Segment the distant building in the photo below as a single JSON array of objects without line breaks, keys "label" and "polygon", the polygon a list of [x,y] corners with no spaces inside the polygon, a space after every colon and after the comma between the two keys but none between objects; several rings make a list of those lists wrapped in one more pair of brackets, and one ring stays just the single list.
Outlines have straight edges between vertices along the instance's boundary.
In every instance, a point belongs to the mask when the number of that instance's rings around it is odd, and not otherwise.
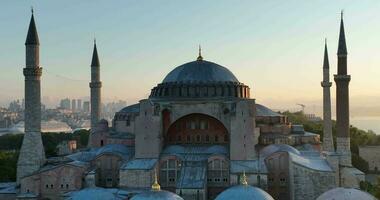
[{"label": "distant building", "polygon": [[306,116],[307,120],[314,122],[318,122],[322,121],[322,118],[315,115],[316,114],[308,113],[310,114],[306,113],[305,114],[305,118]]},{"label": "distant building", "polygon": [[70,99],[66,98],[67,99],[62,99],[60,102],[60,108],[68,110],[72,109],[71,108],[71,103]]},{"label": "distant building", "polygon": [[79,99],[77,101],[77,109],[78,111],[82,111],[82,101],[83,100]]},{"label": "distant building", "polygon": [[16,100],[12,101],[9,105],[8,110],[12,112],[18,112],[22,111],[22,103],[21,105],[20,100]]},{"label": "distant building", "polygon": [[89,113],[90,111],[90,102],[88,101],[84,101],[83,104],[83,110],[85,113]]},{"label": "distant building", "polygon": [[76,111],[76,104],[77,106],[76,101],[75,99],[72,99],[71,104],[71,108],[73,112]]},{"label": "distant building", "polygon": [[72,154],[77,148],[77,144],[76,140],[68,140],[66,141],[62,141],[57,147],[59,157],[60,156]]}]

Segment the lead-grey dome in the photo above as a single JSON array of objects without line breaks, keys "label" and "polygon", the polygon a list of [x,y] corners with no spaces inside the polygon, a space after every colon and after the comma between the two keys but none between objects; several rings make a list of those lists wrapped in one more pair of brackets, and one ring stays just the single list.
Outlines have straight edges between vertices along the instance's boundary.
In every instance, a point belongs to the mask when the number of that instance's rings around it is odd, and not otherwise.
[{"label": "lead-grey dome", "polygon": [[247,185],[238,185],[230,188],[222,192],[222,193],[217,196],[215,200],[231,200],[235,199],[240,200],[274,200],[268,193],[259,188]]},{"label": "lead-grey dome", "polygon": [[186,63],[177,67],[173,70],[164,78],[163,83],[182,82],[232,82],[239,83],[238,79],[234,75],[231,71],[224,67],[215,63],[203,60],[199,60]]},{"label": "lead-grey dome", "polygon": [[362,191],[358,189],[352,188],[347,188],[337,187],[339,188],[334,188],[325,192],[316,199],[317,200],[363,200],[375,200],[377,199],[370,194],[366,192]]},{"label": "lead-grey dome", "polygon": [[177,67],[173,70],[164,78],[163,82],[159,84],[151,90],[150,99],[172,99],[195,100],[209,98],[219,99],[222,98],[250,98],[250,92],[249,87],[238,81],[238,80],[231,71],[224,67],[215,63],[203,60],[202,56],[199,54],[198,60],[186,63]]},{"label": "lead-grey dome", "polygon": [[173,193],[168,191],[161,190],[159,191],[151,191],[145,192],[138,194],[131,198],[131,200],[183,200],[183,198],[182,198],[176,194]]}]

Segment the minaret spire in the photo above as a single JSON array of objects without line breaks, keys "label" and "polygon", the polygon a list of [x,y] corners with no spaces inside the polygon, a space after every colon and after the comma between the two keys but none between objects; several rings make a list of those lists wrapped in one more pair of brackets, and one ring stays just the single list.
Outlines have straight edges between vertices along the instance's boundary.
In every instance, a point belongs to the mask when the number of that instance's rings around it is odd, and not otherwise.
[{"label": "minaret spire", "polygon": [[324,57],[323,68],[325,69],[329,69],[329,60],[328,55],[327,44],[327,40],[325,37],[325,42]]},{"label": "minaret spire", "polygon": [[92,57],[91,66],[91,81],[89,85],[90,86],[91,116],[91,129],[88,142],[88,146],[90,147],[94,145],[98,146],[100,144],[93,144],[92,141],[92,135],[98,122],[99,122],[101,114],[101,91],[102,83],[100,80],[100,64],[97,50],[96,39],[94,39],[94,44]]},{"label": "minaret spire", "polygon": [[343,12],[342,10],[341,15],[340,29],[338,49],[337,53],[338,63],[337,61],[338,73],[334,77],[336,84],[336,117],[337,137],[336,141],[337,145],[337,151],[340,155],[340,165],[345,166],[351,166],[350,136],[349,108],[349,83],[351,79],[351,76],[347,74],[347,51],[343,18]]},{"label": "minaret spire", "polygon": [[[25,44],[26,52],[26,65],[23,71],[25,78],[25,110],[24,114],[25,128],[25,132],[17,164],[17,184],[19,184],[21,179],[26,176],[38,171],[45,161],[45,154],[41,136],[41,83],[42,69],[39,62],[39,40],[32,10],[31,18]],[[26,192],[25,190],[20,192]]]},{"label": "minaret spire", "polygon": [[94,45],[92,59],[91,66],[95,66],[99,67],[100,65],[99,59],[98,56],[97,48],[96,43],[96,39],[94,39]]},{"label": "minaret spire", "polygon": [[25,45],[39,45],[39,39],[38,35],[34,18],[34,11],[32,7],[31,9],[31,19],[29,25],[27,36],[26,40]]},{"label": "minaret spire", "polygon": [[327,40],[325,39],[324,59],[323,62],[323,82],[322,80],[321,85],[323,88],[323,135],[324,133],[322,148],[323,146],[323,151],[333,152],[334,150],[332,132],[331,110],[331,99],[330,88],[332,85],[331,81],[330,83],[329,72],[329,63],[327,45]]},{"label": "minaret spire", "polygon": [[339,37],[338,51],[337,52],[338,56],[341,55],[347,55],[347,51],[346,42],[344,26],[343,15],[343,9],[341,12],[340,32]]}]

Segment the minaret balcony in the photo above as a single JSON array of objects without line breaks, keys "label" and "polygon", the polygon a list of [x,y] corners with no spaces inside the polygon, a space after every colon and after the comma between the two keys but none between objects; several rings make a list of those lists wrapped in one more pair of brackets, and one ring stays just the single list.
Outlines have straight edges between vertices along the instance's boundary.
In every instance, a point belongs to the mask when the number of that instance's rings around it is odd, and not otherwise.
[{"label": "minaret balcony", "polygon": [[24,76],[38,76],[38,77],[42,75],[42,68],[40,67],[36,67],[38,68],[24,68],[23,71]]}]

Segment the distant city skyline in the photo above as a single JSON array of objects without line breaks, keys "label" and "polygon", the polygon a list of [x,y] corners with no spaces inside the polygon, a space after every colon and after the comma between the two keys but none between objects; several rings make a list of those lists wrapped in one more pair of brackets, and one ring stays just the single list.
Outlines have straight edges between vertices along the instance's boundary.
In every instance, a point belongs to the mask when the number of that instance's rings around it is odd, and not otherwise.
[{"label": "distant city skyline", "polygon": [[[350,84],[351,106],[380,106],[376,99],[380,99],[380,71],[377,53],[380,42],[378,35],[380,28],[378,24],[379,18],[380,1],[355,1],[318,1],[308,2],[302,1],[272,2],[244,1],[237,2],[203,1],[199,3],[180,1],[173,2],[123,1],[115,1],[111,4],[103,1],[60,2],[36,1],[25,2],[17,1],[2,1],[3,10],[0,14],[0,26],[4,28],[0,35],[0,51],[5,53],[0,54],[1,65],[0,84],[0,106],[4,106],[14,99],[21,99],[24,91],[22,69],[25,65],[24,60],[24,44],[30,16],[30,5],[34,6],[36,22],[41,44],[41,64],[43,68],[42,87],[42,97],[57,101],[63,98],[80,98],[89,96],[90,66],[93,40],[96,36],[101,66],[101,80],[103,84],[102,99],[121,99],[130,104],[148,96],[150,89],[163,80],[166,74],[177,66],[196,59],[199,44],[201,44],[204,59],[228,67],[240,81],[251,87],[251,93],[258,103],[265,104],[276,109],[295,107],[295,103],[303,103],[317,106],[322,104],[322,90],[321,86],[324,37],[327,37],[332,75],[336,73],[336,50],[337,50],[340,10],[344,8],[348,55],[348,71],[353,76]],[[333,83],[332,92],[333,102],[335,95],[335,87]]]}]

